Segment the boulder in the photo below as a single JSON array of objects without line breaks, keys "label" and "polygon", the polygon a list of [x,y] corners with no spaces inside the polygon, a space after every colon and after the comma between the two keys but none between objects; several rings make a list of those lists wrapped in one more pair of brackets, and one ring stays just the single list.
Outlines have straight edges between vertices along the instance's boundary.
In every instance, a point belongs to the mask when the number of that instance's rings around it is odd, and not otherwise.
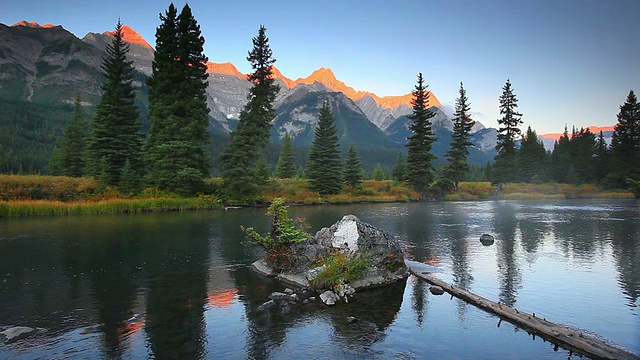
[{"label": "boulder", "polygon": [[38,330],[33,328],[22,326],[15,326],[17,327],[12,327],[1,332],[0,333],[0,341],[3,341],[8,344],[35,334]]},{"label": "boulder", "polygon": [[488,234],[482,234],[480,238],[480,242],[485,246],[489,246],[493,244],[495,240],[493,236]]},{"label": "boulder", "polygon": [[365,277],[355,285],[351,284],[355,289],[379,286],[406,278],[408,274],[401,248],[396,238],[388,232],[361,221],[355,215],[347,215],[330,227],[321,229],[315,236],[304,243],[293,246],[292,251],[292,273],[305,273],[308,281],[312,280],[322,268],[313,269],[312,265],[322,258],[334,252],[339,252],[348,256],[366,256],[370,262]]},{"label": "boulder", "polygon": [[434,295],[440,295],[444,294],[444,290],[439,286],[430,286],[429,291]]},{"label": "boulder", "polygon": [[408,275],[403,253],[396,238],[389,233],[361,221],[355,215],[347,215],[330,227],[321,229],[314,237],[302,243],[296,244],[291,246],[289,262],[292,266],[285,270],[276,270],[271,268],[264,259],[256,261],[253,265],[254,269],[261,274],[269,276],[276,274],[276,278],[287,285],[300,289],[311,289],[321,292],[327,289],[313,280],[325,269],[325,265],[318,266],[323,260],[333,255],[339,254],[349,257],[366,257],[368,265],[364,272],[364,276],[359,279],[342,279],[336,287],[331,289],[331,298],[326,298],[330,295],[326,291],[322,302],[334,304],[340,297],[348,303],[348,298],[360,289],[378,287],[405,279]]},{"label": "boulder", "polygon": [[320,298],[325,305],[334,305],[340,299],[337,294],[336,294],[332,291],[328,290],[320,294]]}]

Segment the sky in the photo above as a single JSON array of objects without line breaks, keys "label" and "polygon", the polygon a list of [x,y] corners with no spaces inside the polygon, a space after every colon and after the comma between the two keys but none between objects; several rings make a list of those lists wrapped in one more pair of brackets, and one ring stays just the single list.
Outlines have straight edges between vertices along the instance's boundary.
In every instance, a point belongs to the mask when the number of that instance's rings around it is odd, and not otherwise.
[{"label": "sky", "polygon": [[[189,4],[206,40],[205,53],[212,62],[232,62],[243,74],[251,71],[246,57],[261,24],[266,26],[277,67],[289,78],[305,77],[320,67],[331,68],[338,79],[357,90],[366,90],[381,96],[407,94],[415,87],[417,74],[422,73],[429,88],[446,107],[453,108],[462,81],[467,92],[474,119],[490,127],[496,127],[499,116],[499,98],[506,80],[510,79],[523,119],[523,132],[529,125],[540,134],[564,131],[564,127],[611,126],[617,122],[616,117],[630,90],[640,91],[640,0],[458,1],[454,0],[284,1],[220,1],[190,0]],[[10,25],[21,20],[60,25],[80,38],[89,32],[113,30],[119,18],[142,35],[153,46],[155,42],[155,29],[160,23],[159,14],[167,9],[169,2],[136,0],[98,2],[82,0],[1,0],[0,5],[0,23]],[[185,3],[176,1],[179,11]]]}]

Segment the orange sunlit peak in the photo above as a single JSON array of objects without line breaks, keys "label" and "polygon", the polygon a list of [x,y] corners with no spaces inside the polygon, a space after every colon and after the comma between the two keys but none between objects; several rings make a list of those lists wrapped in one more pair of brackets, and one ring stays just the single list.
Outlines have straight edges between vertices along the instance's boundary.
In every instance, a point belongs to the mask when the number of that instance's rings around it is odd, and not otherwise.
[{"label": "orange sunlit peak", "polygon": [[[138,33],[129,26],[127,25],[122,25],[123,40],[129,43],[143,46],[152,49],[151,45]],[[114,31],[106,31],[105,34],[111,36],[113,36]]]},{"label": "orange sunlit peak", "polygon": [[23,26],[35,28],[51,28],[56,26],[52,24],[48,24],[40,25],[39,23],[35,22],[29,22],[25,20],[22,20],[12,25],[12,27]]},{"label": "orange sunlit peak", "polygon": [[221,74],[232,75],[244,78],[246,76],[239,71],[233,64],[229,62],[223,63],[207,62],[206,64],[208,73],[217,73]]}]

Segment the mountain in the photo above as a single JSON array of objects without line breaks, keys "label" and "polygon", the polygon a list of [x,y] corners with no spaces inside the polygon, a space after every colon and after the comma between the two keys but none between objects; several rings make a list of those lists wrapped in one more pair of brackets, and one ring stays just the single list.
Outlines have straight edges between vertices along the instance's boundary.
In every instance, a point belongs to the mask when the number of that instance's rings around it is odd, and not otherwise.
[{"label": "mountain", "polygon": [[[64,126],[70,117],[70,105],[79,93],[90,116],[100,98],[100,86],[103,82],[100,65],[105,53],[105,47],[112,39],[112,32],[88,33],[81,40],[60,26],[44,25],[23,21],[10,26],[0,24],[0,124],[3,155],[0,171],[17,171],[19,164],[24,164],[24,171],[46,172],[48,158],[55,144],[59,142]],[[320,68],[305,78],[289,79],[274,67],[274,77],[281,88],[274,105],[277,111],[268,158],[277,160],[278,144],[285,131],[292,132],[295,145],[302,155],[310,144],[317,119],[319,103],[326,100],[331,104],[340,136],[340,142],[344,151],[352,144],[356,145],[366,167],[370,169],[378,162],[390,167],[394,165],[398,150],[404,150],[406,135],[397,121],[412,112],[410,106],[411,94],[381,97],[366,91],[358,91],[338,80],[330,68]],[[228,141],[228,133],[234,129],[242,109],[246,103],[251,84],[233,64],[208,62],[207,102],[210,109],[210,128],[213,138],[211,149],[217,154]],[[141,112],[140,121],[144,132],[150,126],[147,118],[148,94],[146,78],[151,74],[154,50],[150,44],[129,26],[123,25],[124,38],[130,45],[129,59],[134,62],[134,86],[137,94],[136,103]],[[37,147],[36,162],[25,162],[24,154]],[[450,130],[452,126],[446,115],[441,114],[441,128]],[[435,94],[431,92],[431,105],[441,105]]]},{"label": "mountain", "polygon": [[[551,151],[553,150],[555,142],[559,140],[563,133],[548,133],[546,134],[538,135],[538,139],[543,142],[543,144],[546,150]],[[614,130],[614,126],[606,126],[602,127],[596,126],[589,126],[588,129],[598,137],[600,131],[602,131],[606,143],[610,146]]]},{"label": "mountain", "polygon": [[[453,121],[439,108],[434,106],[430,108],[436,115],[431,119],[432,123],[432,128],[437,139],[433,146],[433,153],[438,157],[437,164],[442,165],[447,164],[445,154],[449,150],[453,132]],[[492,161],[495,154],[495,142],[497,138],[497,130],[484,128],[471,135],[471,141],[476,146],[468,148],[470,153],[468,159],[471,164],[482,165],[488,161]],[[407,142],[407,137],[412,134],[409,127],[411,121],[406,115],[400,117],[387,128],[385,132],[394,141],[404,146]]]}]

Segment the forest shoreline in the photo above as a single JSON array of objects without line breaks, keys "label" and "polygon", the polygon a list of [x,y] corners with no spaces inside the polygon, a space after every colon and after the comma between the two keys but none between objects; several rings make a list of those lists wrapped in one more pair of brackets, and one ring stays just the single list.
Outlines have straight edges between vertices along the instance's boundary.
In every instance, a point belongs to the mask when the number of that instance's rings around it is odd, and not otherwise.
[{"label": "forest shoreline", "polygon": [[[359,188],[346,188],[339,194],[322,196],[308,189],[308,182],[304,179],[273,179],[263,186],[263,190],[257,200],[250,203],[229,199],[224,200],[216,195],[222,192],[222,179],[212,178],[207,181],[207,192],[193,197],[185,197],[151,188],[143,190],[135,196],[126,196],[109,187],[102,187],[91,178],[77,178],[54,176],[28,175],[0,175],[0,217],[17,217],[133,213],[227,209],[231,207],[258,207],[268,205],[272,199],[279,197],[289,204],[299,206],[329,204],[341,205],[361,203],[395,203],[424,201],[407,184],[388,180],[364,180]],[[504,184],[499,192],[488,182],[461,182],[457,191],[430,200],[439,201],[531,200],[576,199],[634,199],[634,194],[626,190],[605,191],[592,184],[579,185],[550,183],[544,184],[516,183]]]}]

